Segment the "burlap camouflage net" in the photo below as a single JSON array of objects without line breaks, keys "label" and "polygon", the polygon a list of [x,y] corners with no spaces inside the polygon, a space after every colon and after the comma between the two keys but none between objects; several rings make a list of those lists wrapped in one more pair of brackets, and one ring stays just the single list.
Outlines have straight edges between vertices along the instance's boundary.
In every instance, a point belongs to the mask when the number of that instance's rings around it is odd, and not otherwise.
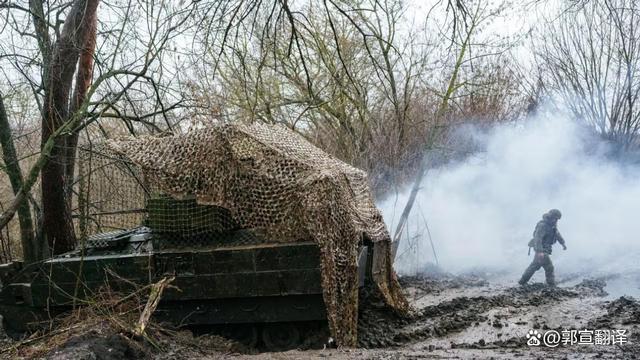
[{"label": "burlap camouflage net", "polygon": [[386,302],[394,309],[404,312],[408,306],[393,271],[390,255],[390,237],[380,213],[373,202],[364,172],[334,158],[283,126],[259,124],[245,125],[236,124],[214,126],[171,137],[147,137],[107,142],[107,146],[141,168],[145,183],[151,188],[180,199],[194,199],[198,204],[219,206],[229,210],[234,221],[241,227],[264,232],[273,241],[290,242],[312,238],[319,246],[321,253],[322,283],[330,330],[337,343],[343,346],[355,346],[357,339],[358,280],[357,271],[357,246],[365,237],[374,243],[373,278]]}]

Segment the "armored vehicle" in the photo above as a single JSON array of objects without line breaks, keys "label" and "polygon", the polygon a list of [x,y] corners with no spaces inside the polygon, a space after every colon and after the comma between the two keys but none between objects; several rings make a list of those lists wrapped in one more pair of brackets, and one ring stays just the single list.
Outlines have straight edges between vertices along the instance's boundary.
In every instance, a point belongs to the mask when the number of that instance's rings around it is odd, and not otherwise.
[{"label": "armored vehicle", "polygon": [[261,336],[262,342],[270,348],[290,347],[300,339],[300,329],[310,324],[326,321],[331,336],[339,346],[357,346],[358,289],[368,277],[386,305],[397,312],[407,312],[408,306],[392,267],[391,238],[369,190],[366,173],[341,161],[309,143],[304,137],[281,125],[254,123],[223,123],[167,137],[141,137],[108,141],[101,146],[79,153],[79,179],[77,227],[81,240],[76,250],[28,267],[15,263],[1,269],[4,287],[0,296],[0,308],[7,328],[22,331],[39,320],[73,306],[78,299],[89,297],[104,285],[127,294],[133,284],[146,285],[171,276],[175,278],[163,295],[155,316],[179,325],[221,325],[225,330],[237,329],[251,345]]},{"label": "armored vehicle", "polygon": [[[169,322],[175,325],[200,328],[213,326],[252,347],[260,341],[268,349],[284,349],[294,347],[307,331],[311,331],[326,322],[326,311],[322,295],[319,250],[315,243],[308,241],[292,243],[274,243],[258,236],[249,230],[236,230],[203,239],[198,246],[176,246],[180,242],[155,233],[146,226],[130,230],[105,233],[89,237],[83,246],[71,252],[54,257],[39,264],[24,267],[18,262],[0,265],[0,276],[3,286],[0,296],[0,309],[5,330],[14,337],[35,329],[51,317],[69,310],[75,301],[90,297],[104,285],[126,294],[135,287],[156,282],[165,277],[175,277],[172,288],[167,288],[154,315],[157,320]],[[362,284],[366,277],[368,247],[361,246],[359,260],[360,278]]]}]

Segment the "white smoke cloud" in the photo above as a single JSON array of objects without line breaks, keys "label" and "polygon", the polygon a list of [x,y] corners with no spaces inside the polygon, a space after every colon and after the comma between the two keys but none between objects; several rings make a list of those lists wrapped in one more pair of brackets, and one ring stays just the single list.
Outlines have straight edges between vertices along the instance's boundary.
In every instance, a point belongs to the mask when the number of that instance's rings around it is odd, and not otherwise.
[{"label": "white smoke cloud", "polygon": [[[398,272],[410,275],[435,260],[425,225],[426,219],[440,265],[445,270],[454,272],[482,268],[521,273],[533,258],[527,256],[527,244],[541,215],[551,208],[559,208],[564,215],[557,225],[567,242],[568,250],[564,252],[559,244],[554,246],[552,258],[558,273],[585,271],[616,272],[630,266],[638,267],[640,250],[640,167],[605,157],[606,145],[570,120],[548,116],[516,124],[504,124],[483,132],[468,128],[461,130],[483,150],[462,160],[429,170],[418,197],[408,224],[409,241],[404,237],[395,264]],[[392,196],[379,204],[392,233],[408,196],[408,189],[398,197]]]}]

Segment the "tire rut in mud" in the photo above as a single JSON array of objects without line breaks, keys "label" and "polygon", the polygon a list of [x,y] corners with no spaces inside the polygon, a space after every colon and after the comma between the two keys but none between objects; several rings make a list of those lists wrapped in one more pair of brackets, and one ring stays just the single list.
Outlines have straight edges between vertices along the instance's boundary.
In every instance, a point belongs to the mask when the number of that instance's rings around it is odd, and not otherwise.
[{"label": "tire rut in mud", "polygon": [[[488,320],[484,313],[494,308],[509,307],[519,308],[529,306],[538,306],[577,297],[590,296],[601,293],[605,283],[601,282],[586,281],[572,288],[549,287],[542,284],[534,284],[506,289],[493,296],[461,296],[416,310],[409,317],[403,317],[388,310],[369,294],[365,294],[361,306],[358,330],[360,347],[370,348],[391,347],[435,337],[443,337],[448,334],[461,331],[471,326],[476,326]],[[404,287],[415,287],[429,296],[429,292],[438,292],[453,288],[477,286],[487,286],[487,282],[480,279],[454,278],[434,279],[414,277],[400,279]],[[455,346],[473,348],[510,347],[517,347],[526,345],[519,339],[513,338],[499,341],[489,344],[451,344]],[[503,327],[502,323],[494,319],[493,327]]]}]

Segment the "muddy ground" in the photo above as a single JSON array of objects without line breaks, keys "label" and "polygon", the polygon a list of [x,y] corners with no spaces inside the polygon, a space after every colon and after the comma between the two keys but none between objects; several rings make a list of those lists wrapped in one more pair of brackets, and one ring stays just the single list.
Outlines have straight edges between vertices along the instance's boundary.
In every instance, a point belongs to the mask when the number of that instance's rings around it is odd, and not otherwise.
[{"label": "muddy ground", "polygon": [[[3,356],[35,356],[50,359],[110,359],[133,358],[184,359],[200,358],[209,359],[228,358],[270,359],[332,358],[337,359],[412,359],[416,358],[453,359],[512,359],[516,358],[565,359],[640,359],[640,303],[634,297],[607,293],[607,281],[614,281],[618,276],[602,276],[598,278],[582,278],[574,275],[559,279],[559,287],[549,287],[538,282],[520,288],[513,278],[499,274],[472,274],[466,275],[433,274],[424,276],[402,277],[401,284],[414,309],[410,317],[402,317],[388,311],[375,297],[365,293],[359,321],[359,349],[340,349],[322,348],[325,335],[320,333],[302,349],[283,352],[262,352],[258,349],[247,349],[236,343],[213,335],[194,337],[186,330],[159,337],[156,346],[145,345],[99,326],[80,336],[75,336],[59,344],[55,348],[30,352],[28,345],[17,351],[2,351]],[[526,335],[534,330],[542,335],[549,331],[580,331],[585,330],[626,330],[626,344],[560,344],[556,347],[528,346]],[[5,338],[3,345],[5,349],[16,345]],[[589,342],[589,333],[582,332],[585,342]],[[628,286],[639,286],[635,281]]]}]

